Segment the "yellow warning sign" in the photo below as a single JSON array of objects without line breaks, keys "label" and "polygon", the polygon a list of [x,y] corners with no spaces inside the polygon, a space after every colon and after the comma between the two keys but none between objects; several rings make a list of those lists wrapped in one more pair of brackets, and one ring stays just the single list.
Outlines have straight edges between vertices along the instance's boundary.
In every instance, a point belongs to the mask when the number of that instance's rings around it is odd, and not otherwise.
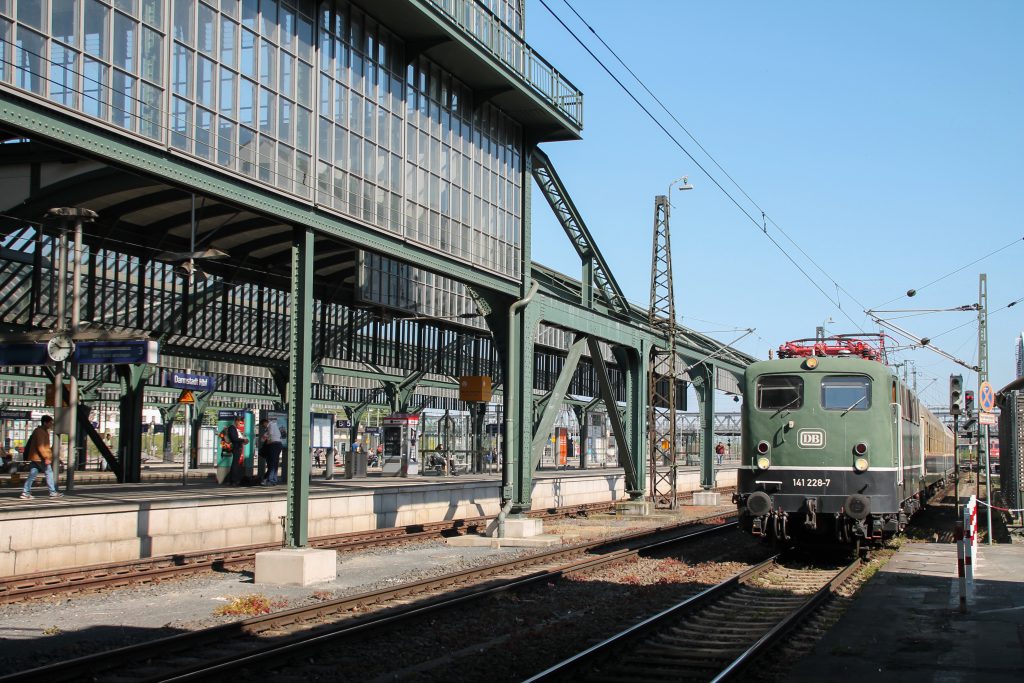
[{"label": "yellow warning sign", "polygon": [[194,399],[192,391],[183,389],[177,401],[180,404],[194,404]]}]

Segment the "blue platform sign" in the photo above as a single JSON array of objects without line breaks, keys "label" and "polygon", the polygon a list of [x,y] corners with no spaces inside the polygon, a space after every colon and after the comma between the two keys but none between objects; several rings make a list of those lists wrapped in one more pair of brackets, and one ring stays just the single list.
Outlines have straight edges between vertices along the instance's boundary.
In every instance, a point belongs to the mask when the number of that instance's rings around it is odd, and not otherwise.
[{"label": "blue platform sign", "polygon": [[0,344],[0,365],[42,365],[51,362],[48,357],[45,343],[27,342],[23,343],[14,343]]},{"label": "blue platform sign", "polygon": [[184,372],[172,371],[166,379],[166,385],[174,388],[198,391],[212,391],[216,388],[215,378],[211,376],[189,374]]},{"label": "blue platform sign", "polygon": [[82,341],[76,343],[75,358],[79,364],[128,364],[143,363],[156,364],[159,359],[158,342],[150,340],[137,340],[115,341],[104,340],[102,341]]}]

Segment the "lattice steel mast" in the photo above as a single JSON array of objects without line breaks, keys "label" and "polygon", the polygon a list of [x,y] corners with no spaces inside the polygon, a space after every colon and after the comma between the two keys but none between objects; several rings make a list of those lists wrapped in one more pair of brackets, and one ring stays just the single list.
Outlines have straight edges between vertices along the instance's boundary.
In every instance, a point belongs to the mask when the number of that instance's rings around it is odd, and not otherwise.
[{"label": "lattice steel mast", "polygon": [[650,295],[649,322],[653,329],[662,333],[664,346],[653,348],[650,360],[648,382],[648,420],[650,461],[649,472],[651,496],[656,508],[675,508],[677,504],[676,410],[676,365],[675,340],[676,332],[669,223],[670,205],[668,195],[659,195],[655,197],[654,234],[652,253],[652,275]]}]

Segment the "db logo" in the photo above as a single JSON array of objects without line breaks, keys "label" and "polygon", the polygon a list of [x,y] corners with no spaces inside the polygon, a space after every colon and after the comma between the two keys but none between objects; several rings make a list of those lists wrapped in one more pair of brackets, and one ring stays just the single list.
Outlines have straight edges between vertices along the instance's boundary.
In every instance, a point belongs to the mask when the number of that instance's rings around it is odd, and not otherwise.
[{"label": "db logo", "polygon": [[825,448],[826,442],[826,436],[824,430],[818,429],[804,429],[799,431],[798,436],[799,447],[809,449],[821,449]]}]

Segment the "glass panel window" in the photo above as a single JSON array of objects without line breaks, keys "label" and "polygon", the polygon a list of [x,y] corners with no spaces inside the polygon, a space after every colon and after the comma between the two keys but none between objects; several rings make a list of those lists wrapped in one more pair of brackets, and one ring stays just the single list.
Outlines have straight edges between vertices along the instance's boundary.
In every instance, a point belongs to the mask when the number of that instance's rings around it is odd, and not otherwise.
[{"label": "glass panel window", "polygon": [[141,39],[141,66],[140,75],[147,80],[158,83],[162,82],[162,71],[163,39],[161,35],[147,27],[143,27]]},{"label": "glass panel window", "polygon": [[122,14],[115,12],[113,34],[113,55],[114,65],[130,72],[134,71],[137,35],[136,30],[136,22]]},{"label": "glass panel window", "polygon": [[78,36],[77,18],[78,0],[64,0],[52,5],[52,36],[57,39],[73,46],[76,45]]},{"label": "glass panel window", "polygon": [[141,82],[140,87],[139,120],[139,133],[154,139],[161,139],[163,125],[160,106],[161,90],[145,82]]},{"label": "glass panel window", "polygon": [[44,30],[44,4],[43,0],[20,0],[17,4],[17,17],[18,21],[39,30]]},{"label": "glass panel window", "polygon": [[197,46],[199,51],[207,55],[212,58],[216,58],[217,54],[217,22],[215,14],[211,9],[200,3],[199,8]]},{"label": "glass panel window", "polygon": [[83,112],[88,115],[103,119],[107,117],[107,73],[109,68],[104,64],[86,57],[83,68]]},{"label": "glass panel window", "polygon": [[95,0],[86,0],[84,7],[84,48],[87,53],[98,58],[106,59],[108,55],[108,8],[100,4]]},{"label": "glass panel window", "polygon": [[869,378],[862,376],[827,376],[822,379],[821,388],[821,406],[828,410],[869,410],[871,403],[870,393],[871,383]]},{"label": "glass panel window", "polygon": [[780,410],[786,408],[798,409],[802,406],[804,382],[801,377],[793,375],[768,375],[758,378],[756,385],[756,404],[758,409],[765,410]]},{"label": "glass panel window", "polygon": [[14,66],[17,76],[17,87],[43,94],[44,72],[42,56],[44,41],[43,37],[33,31],[18,26],[17,31],[17,41],[14,51]]},{"label": "glass panel window", "polygon": [[174,12],[172,24],[173,37],[186,43],[191,44],[193,37],[194,15],[194,0],[174,0]]},{"label": "glass panel window", "polygon": [[232,21],[222,18],[220,42],[221,40],[221,63],[225,66],[235,68],[236,50],[236,41],[237,25]]},{"label": "glass panel window", "polygon": [[254,79],[256,75],[256,35],[249,30],[243,30],[241,36],[241,48],[240,69],[241,73]]},{"label": "glass panel window", "polygon": [[174,53],[172,57],[172,67],[171,82],[173,92],[182,96],[192,98],[191,88],[193,79],[192,72],[192,52],[188,48],[176,43],[174,46]]}]

